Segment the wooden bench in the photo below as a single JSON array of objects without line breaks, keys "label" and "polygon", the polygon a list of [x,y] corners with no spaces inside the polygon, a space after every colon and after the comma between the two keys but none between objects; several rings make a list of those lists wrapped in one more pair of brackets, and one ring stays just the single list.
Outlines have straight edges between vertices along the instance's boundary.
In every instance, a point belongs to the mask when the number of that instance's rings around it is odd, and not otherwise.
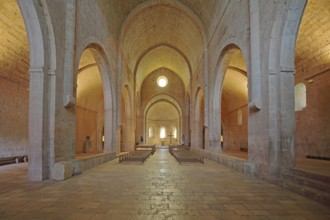
[{"label": "wooden bench", "polygon": [[246,147],[240,147],[240,151],[244,152],[248,152],[248,148]]},{"label": "wooden bench", "polygon": [[152,150],[137,150],[139,151],[134,151],[123,154],[122,153],[119,157],[119,163],[123,162],[124,161],[141,161],[141,163],[145,163],[143,162],[152,154]]},{"label": "wooden bench", "polygon": [[156,149],[156,146],[154,145],[135,145],[134,150],[137,151],[148,150],[146,151],[151,150],[151,154],[153,155]]},{"label": "wooden bench", "polygon": [[17,165],[20,162],[27,162],[28,158],[28,156],[24,155],[26,156],[20,156],[10,157],[0,158],[0,165],[4,165],[16,163]]},{"label": "wooden bench", "polygon": [[171,149],[170,152],[173,157],[181,164],[183,162],[199,162],[203,164],[204,164],[204,157],[192,152],[188,150],[183,150]]}]

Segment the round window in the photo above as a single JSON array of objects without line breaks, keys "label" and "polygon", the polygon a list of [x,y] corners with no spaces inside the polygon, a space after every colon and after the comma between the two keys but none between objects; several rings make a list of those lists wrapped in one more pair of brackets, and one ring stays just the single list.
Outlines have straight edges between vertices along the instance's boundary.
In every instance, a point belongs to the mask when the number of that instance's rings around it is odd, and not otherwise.
[{"label": "round window", "polygon": [[159,76],[157,79],[157,83],[159,87],[164,87],[168,84],[168,80],[167,77],[163,76]]}]

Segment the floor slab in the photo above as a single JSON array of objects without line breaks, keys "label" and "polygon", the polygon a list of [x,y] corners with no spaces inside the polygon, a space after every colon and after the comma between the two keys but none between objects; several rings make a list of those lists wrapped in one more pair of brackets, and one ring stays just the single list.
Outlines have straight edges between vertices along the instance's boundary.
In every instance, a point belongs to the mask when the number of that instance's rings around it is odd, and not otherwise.
[{"label": "floor slab", "polygon": [[261,180],[238,173],[209,160],[205,160],[205,164],[197,163],[184,163],[180,165],[169,153],[167,149],[158,149],[155,154],[146,160],[144,164],[119,164],[117,159],[87,171],[80,175],[61,182],[52,182],[32,183],[27,180],[26,175],[27,169],[25,164],[15,165],[5,169],[0,168],[0,219],[122,219],[236,219],[330,219],[330,208],[321,204]]}]

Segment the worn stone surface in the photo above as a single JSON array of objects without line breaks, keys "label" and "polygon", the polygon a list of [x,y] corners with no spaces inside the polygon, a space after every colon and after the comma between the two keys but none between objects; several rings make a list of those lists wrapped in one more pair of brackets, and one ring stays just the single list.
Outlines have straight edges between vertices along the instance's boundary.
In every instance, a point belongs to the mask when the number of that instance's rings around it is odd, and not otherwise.
[{"label": "worn stone surface", "polygon": [[64,180],[69,178],[72,177],[74,169],[73,168],[73,163],[69,161],[65,162],[59,162],[54,164],[53,173],[53,179],[56,180]]},{"label": "worn stone surface", "polygon": [[[330,212],[328,207],[263,181],[242,175],[211,161],[206,160],[204,165],[197,163],[188,163],[180,165],[167,151],[167,149],[159,150],[141,166],[140,163],[120,164],[116,160],[85,172],[84,175],[77,176],[61,182],[41,183],[28,183],[25,178],[26,166],[13,170],[2,170],[0,177],[1,186],[0,191],[0,216],[4,219],[141,219],[242,219],[314,219],[318,220],[330,218]],[[13,172],[18,173],[16,177],[11,177]]]}]

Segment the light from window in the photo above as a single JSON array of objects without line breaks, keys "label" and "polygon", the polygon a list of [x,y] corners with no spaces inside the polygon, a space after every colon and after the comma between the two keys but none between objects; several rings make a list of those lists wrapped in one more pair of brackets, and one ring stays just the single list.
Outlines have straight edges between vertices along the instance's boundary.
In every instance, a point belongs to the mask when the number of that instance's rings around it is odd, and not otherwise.
[{"label": "light from window", "polygon": [[165,138],[166,136],[166,131],[165,127],[161,127],[160,130],[160,138]]},{"label": "light from window", "polygon": [[239,109],[238,112],[237,118],[238,116],[237,121],[238,119],[238,125],[242,125],[242,109]]},{"label": "light from window", "polygon": [[167,85],[168,81],[167,77],[166,77],[162,75],[163,76],[159,76],[157,79],[157,83],[159,87],[165,87]]},{"label": "light from window", "polygon": [[176,140],[177,136],[177,128],[175,126],[173,129],[173,136]]},{"label": "light from window", "polygon": [[295,87],[295,111],[299,111],[306,107],[306,87],[304,83],[298,83]]},{"label": "light from window", "polygon": [[149,135],[148,133],[150,139],[151,138],[153,137],[153,128],[151,127],[149,127],[149,132],[148,130]]}]

